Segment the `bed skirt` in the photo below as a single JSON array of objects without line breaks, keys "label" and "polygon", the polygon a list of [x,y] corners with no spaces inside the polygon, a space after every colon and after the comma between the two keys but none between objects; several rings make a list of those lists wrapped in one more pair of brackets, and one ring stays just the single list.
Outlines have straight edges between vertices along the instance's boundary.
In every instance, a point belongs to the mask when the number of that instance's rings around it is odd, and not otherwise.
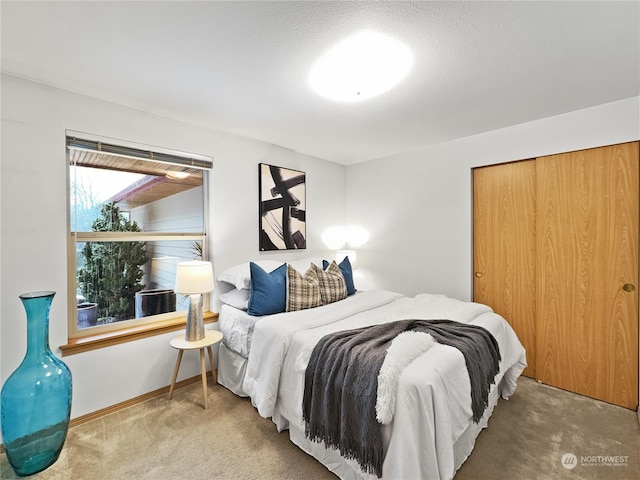
[{"label": "bed skirt", "polygon": [[[338,450],[325,448],[323,444],[311,441],[305,435],[304,431],[282,418],[274,418],[279,430],[288,429],[291,441],[302,450],[315,458],[329,470],[335,474],[342,480],[380,480],[374,475],[364,473],[355,460],[346,459],[340,455]],[[500,396],[499,389],[494,385],[490,393],[488,406],[478,424],[471,423],[454,444],[453,450],[455,467],[455,472],[459,469],[473,451],[476,439],[480,432],[486,427]],[[406,471],[400,472],[390,472],[383,466],[384,478],[419,478]],[[388,431],[383,430],[383,436],[388,438]],[[393,462],[396,466],[399,462]]]},{"label": "bed skirt", "polygon": [[247,393],[242,389],[247,363],[247,358],[228,348],[221,342],[219,349],[218,370],[217,375],[218,383],[222,385],[240,397],[248,397]]}]

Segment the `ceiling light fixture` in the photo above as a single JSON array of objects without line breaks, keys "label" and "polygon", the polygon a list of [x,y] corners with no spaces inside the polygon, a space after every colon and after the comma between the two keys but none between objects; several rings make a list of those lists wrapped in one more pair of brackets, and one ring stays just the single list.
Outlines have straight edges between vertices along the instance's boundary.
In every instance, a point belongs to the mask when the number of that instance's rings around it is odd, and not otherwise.
[{"label": "ceiling light fixture", "polygon": [[407,46],[398,40],[386,35],[371,31],[362,31],[345,39],[334,46],[316,62],[309,75],[309,82],[313,90],[320,95],[332,100],[347,102],[355,102],[365,100],[386,92],[396,85],[407,76],[413,65],[413,54]]}]

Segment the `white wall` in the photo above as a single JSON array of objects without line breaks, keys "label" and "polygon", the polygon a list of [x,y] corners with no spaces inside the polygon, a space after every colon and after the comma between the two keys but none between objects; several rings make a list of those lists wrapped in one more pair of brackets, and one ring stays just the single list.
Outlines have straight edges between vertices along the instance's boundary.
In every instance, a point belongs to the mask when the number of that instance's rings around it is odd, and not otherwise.
[{"label": "white wall", "polygon": [[[264,143],[187,124],[9,76],[2,76],[1,92],[2,124],[0,182],[0,374],[3,381],[17,367],[25,351],[25,314],[17,295],[28,291],[57,290],[51,313],[50,343],[55,353],[66,340],[67,263],[66,258],[67,222],[65,148],[65,129],[211,156],[215,166],[211,176],[210,223],[214,268],[218,272],[235,264],[262,257],[289,259],[330,255],[320,238],[326,228],[346,222],[369,230],[370,240],[358,249],[358,268],[354,274],[357,288],[380,287],[405,293],[438,292],[464,299],[471,299],[471,167],[640,139],[640,97],[626,100],[437,145],[415,152],[345,167]],[[172,333],[62,358],[74,373],[73,417],[81,416],[169,384],[176,353],[168,346]],[[307,250],[284,254],[258,252],[258,166],[261,161],[307,172]],[[179,380],[198,374],[197,358],[185,355]]]},{"label": "white wall", "polygon": [[358,249],[358,275],[363,278],[360,285],[388,289],[411,295],[422,292],[441,293],[465,300],[472,299],[472,180],[471,171],[473,167],[524,159],[550,154],[631,141],[640,139],[640,96],[616,102],[436,145],[421,150],[347,167],[347,223],[359,225],[370,232],[370,241]]},{"label": "white wall", "polygon": [[[1,85],[2,131],[1,146],[0,239],[0,374],[3,381],[20,363],[26,348],[26,319],[18,294],[39,290],[56,290],[50,318],[50,345],[59,356],[59,345],[67,343],[67,223],[65,129],[214,157],[214,170],[210,178],[210,224],[214,269],[218,272],[234,264],[260,257],[289,259],[330,255],[320,238],[325,229],[336,224],[343,225],[345,218],[345,167],[257,141],[221,133],[13,77],[3,75]],[[173,333],[62,358],[72,371],[74,385],[72,417],[77,417],[169,385],[176,355],[168,344]],[[307,250],[285,254],[258,253],[258,166],[260,161],[307,172]],[[198,374],[197,356],[185,355],[178,380]]]}]

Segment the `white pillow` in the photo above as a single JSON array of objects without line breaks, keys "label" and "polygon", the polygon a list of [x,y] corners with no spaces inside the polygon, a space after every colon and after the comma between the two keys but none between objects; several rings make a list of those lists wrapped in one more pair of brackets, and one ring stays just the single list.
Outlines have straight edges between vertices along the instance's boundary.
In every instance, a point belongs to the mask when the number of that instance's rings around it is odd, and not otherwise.
[{"label": "white pillow", "polygon": [[[251,280],[249,262],[230,267],[218,276],[218,280],[232,284],[237,289],[250,289]],[[322,268],[323,263],[323,258],[316,258],[310,257],[289,262],[298,272],[306,272],[312,263]],[[256,260],[255,263],[268,273],[281,266],[285,262],[274,260]]]},{"label": "white pillow", "polygon": [[250,294],[250,290],[245,288],[239,289],[236,288],[220,295],[220,300],[224,303],[241,310],[247,310]]},{"label": "white pillow", "polygon": [[[240,264],[230,268],[218,275],[218,280],[232,284],[237,289],[250,289],[251,280],[249,262],[246,263]],[[281,266],[284,262],[272,260],[259,260],[254,262],[267,272],[270,272]]]}]

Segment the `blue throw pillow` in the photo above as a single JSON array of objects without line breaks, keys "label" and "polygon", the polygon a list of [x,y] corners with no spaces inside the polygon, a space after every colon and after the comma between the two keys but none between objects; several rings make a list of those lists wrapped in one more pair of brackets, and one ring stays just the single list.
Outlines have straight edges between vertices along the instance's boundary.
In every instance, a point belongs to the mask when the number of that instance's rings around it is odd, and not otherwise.
[{"label": "blue throw pillow", "polygon": [[286,284],[287,264],[284,264],[269,273],[256,264],[251,261],[250,266],[251,279],[250,294],[247,311],[249,315],[258,316],[266,315],[284,312],[286,308]]},{"label": "blue throw pillow", "polygon": [[[346,256],[340,263],[338,266],[344,277],[347,290],[347,295],[351,295],[355,293],[356,289],[354,284],[352,268],[348,256]],[[327,260],[323,260],[323,270],[326,270],[330,264]]]}]

